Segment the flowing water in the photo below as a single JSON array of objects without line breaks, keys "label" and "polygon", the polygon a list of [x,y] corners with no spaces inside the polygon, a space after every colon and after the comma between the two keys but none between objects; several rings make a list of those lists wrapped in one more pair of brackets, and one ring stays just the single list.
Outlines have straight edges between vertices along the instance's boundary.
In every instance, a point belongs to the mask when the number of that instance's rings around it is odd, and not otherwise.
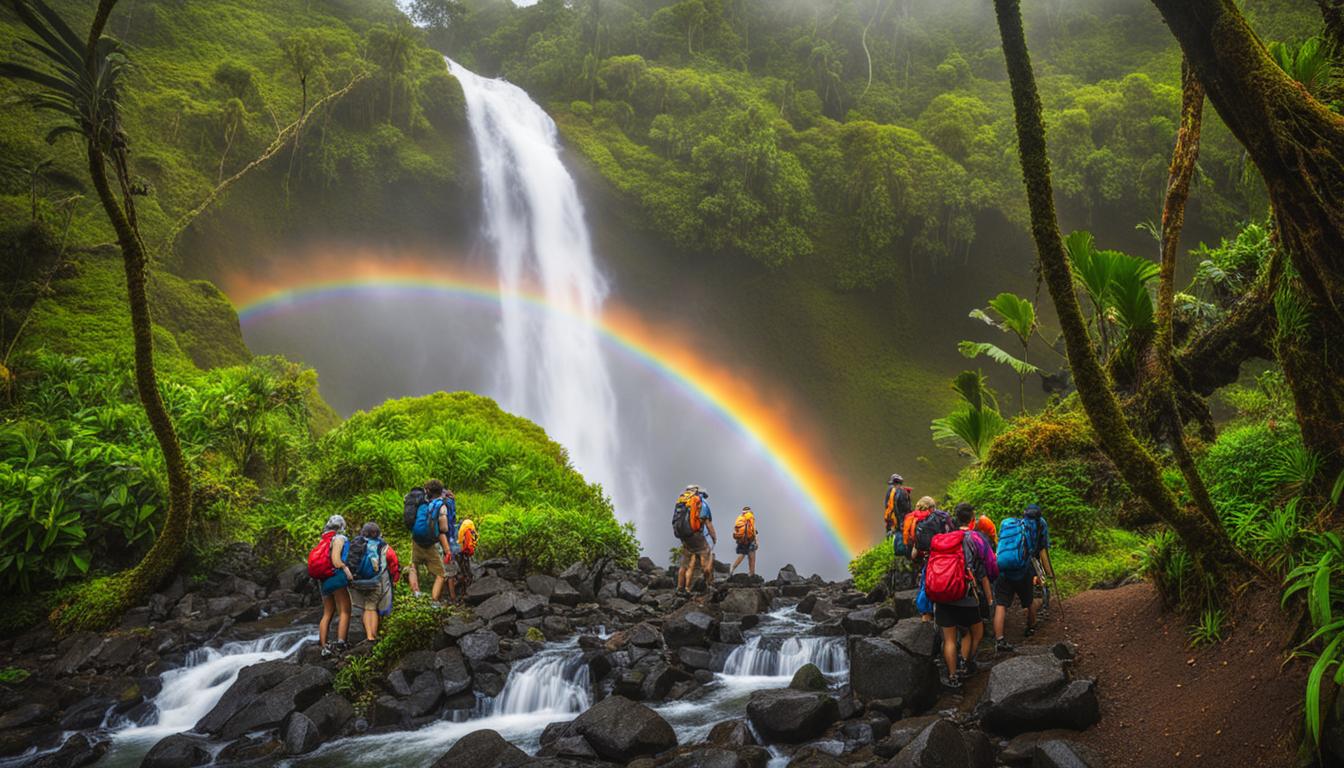
[{"label": "flowing water", "polygon": [[[593,254],[583,208],[575,182],[562,163],[555,123],[522,89],[502,79],[486,79],[448,60],[450,70],[462,86],[481,171],[483,230],[493,256],[500,290],[502,355],[496,373],[502,406],[544,425],[552,438],[567,448],[580,472],[609,484],[620,478],[616,465],[618,418],[615,394],[594,323],[608,291]],[[546,304],[564,311],[542,314],[529,310],[528,295],[536,291]]]},{"label": "flowing water", "polygon": [[[515,664],[498,698],[481,702],[480,716],[461,722],[440,721],[410,732],[403,731],[334,741],[312,754],[285,764],[293,768],[342,768],[375,764],[428,765],[446,752],[456,741],[475,730],[492,729],[530,754],[538,750],[541,733],[550,723],[571,720],[592,705],[589,674],[576,638],[564,643],[552,644],[538,654]],[[812,623],[789,608],[763,616],[762,624],[727,659],[724,670],[693,699],[671,702],[653,707],[673,726],[681,745],[702,742],[715,723],[745,716],[746,703],[754,689],[785,687],[796,670],[807,663],[817,664],[834,684],[843,683],[849,671],[843,638],[805,636]]]}]

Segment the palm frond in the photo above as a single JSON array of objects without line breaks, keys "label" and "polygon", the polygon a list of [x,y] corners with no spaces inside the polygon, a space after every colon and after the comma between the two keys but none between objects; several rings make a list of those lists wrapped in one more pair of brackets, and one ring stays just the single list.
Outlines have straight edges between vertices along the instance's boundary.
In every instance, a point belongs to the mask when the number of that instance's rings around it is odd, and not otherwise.
[{"label": "palm frond", "polygon": [[967,341],[960,341],[957,346],[963,356],[973,359],[981,355],[985,355],[996,362],[1010,367],[1017,373],[1024,376],[1039,371],[1037,367],[1027,362],[1017,358],[992,343]]}]

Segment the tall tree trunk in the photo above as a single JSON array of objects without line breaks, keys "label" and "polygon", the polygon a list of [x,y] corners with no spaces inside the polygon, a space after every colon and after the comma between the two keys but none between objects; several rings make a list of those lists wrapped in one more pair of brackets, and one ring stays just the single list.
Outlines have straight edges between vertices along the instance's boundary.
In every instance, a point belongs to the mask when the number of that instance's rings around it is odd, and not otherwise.
[{"label": "tall tree trunk", "polygon": [[1054,303],[1079,397],[1101,447],[1134,492],[1178,535],[1197,567],[1213,585],[1226,584],[1229,565],[1238,559],[1223,529],[1196,513],[1183,508],[1163,481],[1157,460],[1136,440],[1094,350],[1073,285],[1055,211],[1041,104],[1024,36],[1018,0],[994,0],[1013,99],[1020,160],[1026,187],[1033,236],[1043,279]]},{"label": "tall tree trunk", "polygon": [[1275,349],[1294,397],[1296,413],[1305,445],[1322,459],[1318,490],[1344,472],[1344,356],[1337,348],[1344,335],[1344,119],[1313,98],[1275,64],[1232,0],[1152,0],[1180,44],[1221,118],[1248,152],[1265,182],[1273,210],[1276,235],[1287,262],[1276,288],[1276,304],[1281,311],[1296,306],[1305,316],[1305,323],[1280,324]]},{"label": "tall tree trunk", "polygon": [[1184,425],[1175,395],[1173,325],[1176,265],[1186,206],[1199,152],[1204,95],[1202,86],[1187,62],[1183,61],[1181,119],[1169,170],[1169,177],[1161,218],[1160,247],[1161,252],[1154,338],[1147,356],[1147,370],[1143,386],[1153,393],[1151,401],[1156,405],[1160,424],[1196,507],[1212,526],[1222,530],[1222,526],[1211,497],[1186,443]]},{"label": "tall tree trunk", "polygon": [[1331,56],[1338,62],[1344,55],[1344,0],[1316,0],[1320,8],[1324,25],[1323,35],[1331,47]]},{"label": "tall tree trunk", "polygon": [[[186,462],[171,419],[160,396],[153,359],[152,323],[147,293],[147,254],[135,223],[134,204],[124,176],[124,147],[113,137],[111,159],[103,153],[103,135],[93,135],[86,143],[91,179],[99,199],[115,231],[122,252],[132,327],[137,392],[166,463],[169,503],[163,526],[150,550],[135,567],[115,577],[118,581],[102,594],[84,593],[88,607],[73,604],[59,609],[63,618],[92,625],[107,624],[154,589],[173,571],[183,551],[187,538],[191,509],[191,486]],[[88,38],[86,58],[91,74],[95,63],[95,48],[116,0],[100,0]],[[110,159],[117,168],[122,195],[120,201],[110,185],[105,166]],[[95,130],[105,123],[97,121]]]}]

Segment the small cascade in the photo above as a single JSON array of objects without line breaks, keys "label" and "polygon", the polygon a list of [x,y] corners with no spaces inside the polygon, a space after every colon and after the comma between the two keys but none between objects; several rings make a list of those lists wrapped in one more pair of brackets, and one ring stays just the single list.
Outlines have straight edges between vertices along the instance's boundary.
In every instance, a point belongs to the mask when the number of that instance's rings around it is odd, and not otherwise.
[{"label": "small cascade", "polygon": [[491,711],[495,715],[524,715],[542,712],[561,714],[579,714],[591,705],[588,665],[572,644],[567,644],[559,648],[546,650],[518,664],[510,673],[503,689],[494,701]]},{"label": "small cascade", "polygon": [[733,650],[725,661],[723,674],[733,676],[759,676],[782,677],[792,676],[798,669],[809,663],[816,665],[823,673],[830,675],[845,674],[848,670],[848,660],[844,639],[837,637],[785,637],[758,635],[746,639],[745,643]]}]

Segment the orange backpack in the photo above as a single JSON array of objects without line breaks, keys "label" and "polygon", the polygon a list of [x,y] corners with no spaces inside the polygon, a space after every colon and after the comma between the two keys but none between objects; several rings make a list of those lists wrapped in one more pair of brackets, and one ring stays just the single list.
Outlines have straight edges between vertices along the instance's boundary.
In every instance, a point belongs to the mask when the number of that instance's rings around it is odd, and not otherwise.
[{"label": "orange backpack", "polygon": [[754,515],[750,512],[744,512],[738,516],[735,522],[733,536],[735,540],[740,543],[746,543],[754,540],[756,536],[754,524]]},{"label": "orange backpack", "polygon": [[469,519],[462,524],[458,534],[458,542],[461,552],[469,557],[474,555],[476,550],[478,535],[474,522]]},{"label": "orange backpack", "polygon": [[703,501],[699,494],[693,491],[686,491],[679,496],[674,509],[673,522],[674,534],[681,539],[685,539],[701,530],[701,524],[700,513]]},{"label": "orange backpack", "polygon": [[915,538],[915,530],[919,522],[927,518],[930,514],[932,510],[917,510],[905,516],[902,531],[902,539],[907,548],[913,545]]}]

